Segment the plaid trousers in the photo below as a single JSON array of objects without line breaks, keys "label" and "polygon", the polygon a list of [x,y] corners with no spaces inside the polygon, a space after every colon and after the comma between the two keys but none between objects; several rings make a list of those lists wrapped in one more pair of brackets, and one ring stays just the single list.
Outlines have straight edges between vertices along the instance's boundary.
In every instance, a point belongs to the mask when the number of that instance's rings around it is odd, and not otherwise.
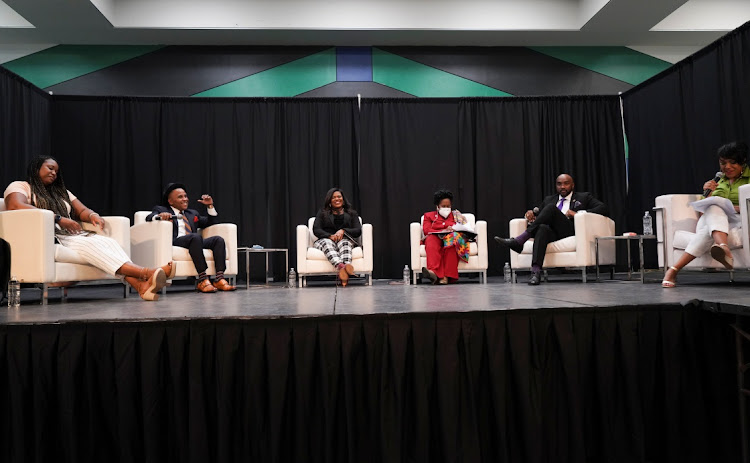
[{"label": "plaid trousers", "polygon": [[349,264],[352,262],[352,251],[353,245],[351,241],[345,238],[337,242],[333,242],[330,238],[322,238],[315,241],[313,245],[316,249],[321,250],[325,255],[329,262],[335,267],[340,263]]}]

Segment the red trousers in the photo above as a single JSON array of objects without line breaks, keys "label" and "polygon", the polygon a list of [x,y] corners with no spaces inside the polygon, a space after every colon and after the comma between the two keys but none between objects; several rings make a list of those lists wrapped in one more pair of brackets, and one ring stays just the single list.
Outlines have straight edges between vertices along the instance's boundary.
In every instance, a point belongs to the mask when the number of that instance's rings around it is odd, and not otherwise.
[{"label": "red trousers", "polygon": [[457,280],[459,278],[457,269],[459,257],[454,246],[444,247],[442,239],[435,235],[427,235],[425,239],[425,245],[427,268],[435,273],[439,279],[446,277]]}]

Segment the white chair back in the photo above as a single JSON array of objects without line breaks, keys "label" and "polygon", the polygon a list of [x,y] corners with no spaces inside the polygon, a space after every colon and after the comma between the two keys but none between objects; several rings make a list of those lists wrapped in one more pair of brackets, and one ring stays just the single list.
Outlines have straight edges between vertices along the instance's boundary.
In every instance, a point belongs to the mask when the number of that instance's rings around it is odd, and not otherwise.
[{"label": "white chair back", "polygon": [[136,225],[147,222],[146,221],[146,217],[152,212],[150,211],[137,211],[134,215],[134,225]]},{"label": "white chair back", "polygon": [[6,210],[5,205],[4,199],[0,199],[0,212],[4,211]]}]

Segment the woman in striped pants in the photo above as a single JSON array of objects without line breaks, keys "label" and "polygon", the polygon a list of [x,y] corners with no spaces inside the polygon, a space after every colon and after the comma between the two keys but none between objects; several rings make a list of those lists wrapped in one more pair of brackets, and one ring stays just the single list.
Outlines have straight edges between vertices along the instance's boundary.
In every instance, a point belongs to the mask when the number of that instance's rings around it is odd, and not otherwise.
[{"label": "woman in striped pants", "polygon": [[46,209],[55,212],[55,237],[60,244],[74,250],[91,265],[113,275],[121,276],[136,289],[144,300],[157,300],[159,292],[166,283],[167,275],[172,273],[173,266],[171,262],[163,267],[152,269],[135,265],[115,240],[99,234],[84,231],[74,217],[83,222],[88,222],[103,230],[104,221],[99,214],[84,206],[76,196],[66,189],[57,161],[50,157],[39,157],[28,164],[27,181],[17,181],[10,184],[4,194],[7,210],[30,209]]}]

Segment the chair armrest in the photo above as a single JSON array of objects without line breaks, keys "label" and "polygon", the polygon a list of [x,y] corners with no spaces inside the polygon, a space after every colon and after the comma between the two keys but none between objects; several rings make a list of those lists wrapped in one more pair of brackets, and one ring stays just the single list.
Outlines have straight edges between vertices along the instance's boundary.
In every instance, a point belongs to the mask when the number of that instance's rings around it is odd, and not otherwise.
[{"label": "chair armrest", "polygon": [[479,261],[479,265],[483,268],[488,268],[488,246],[487,239],[488,241],[487,230],[487,221],[481,220],[476,222],[475,226],[475,230],[477,234],[476,240],[477,246],[477,256]]},{"label": "chair armrest", "polygon": [[0,237],[8,242],[11,248],[11,276],[16,276],[21,282],[38,283],[51,282],[55,280],[54,241],[54,213],[48,210],[32,209],[17,210],[0,212]]},{"label": "chair armrest", "polygon": [[595,249],[595,237],[602,236],[614,236],[615,232],[615,225],[613,220],[603,215],[592,213],[579,213],[574,216],[577,261],[586,265],[592,265],[596,262]]},{"label": "chair armrest", "polygon": [[743,228],[742,238],[743,248],[748,256],[750,256],[750,208],[748,203],[750,200],[750,185],[744,185],[739,187],[738,191],[739,193],[739,203],[741,218],[741,225]]},{"label": "chair armrest", "polygon": [[364,266],[363,271],[371,272],[373,269],[373,262],[374,258],[373,253],[373,229],[372,224],[362,224],[362,233],[361,238],[364,261]]},{"label": "chair armrest", "polygon": [[131,259],[135,264],[151,268],[165,265],[172,260],[173,256],[172,245],[172,233],[173,227],[171,222],[163,221],[151,221],[132,226],[130,230],[130,237]]},{"label": "chair armrest", "polygon": [[297,234],[296,240],[297,246],[296,250],[297,258],[297,273],[300,274],[306,273],[306,262],[307,246],[309,238],[309,228],[305,225],[298,225],[296,230]]},{"label": "chair armrest", "polygon": [[422,232],[420,223],[416,222],[410,223],[410,263],[412,271],[421,271],[421,266],[420,251]]},{"label": "chair armrest", "polygon": [[231,275],[237,275],[238,271],[237,238],[237,225],[232,223],[222,223],[207,227],[201,230],[201,235],[205,238],[216,236],[220,236],[224,239],[227,250],[227,256],[228,264],[224,274]]},{"label": "chair armrest", "polygon": [[120,216],[106,216],[101,218],[105,221],[105,225],[103,231],[98,229],[96,226],[86,222],[81,223],[83,229],[89,231],[93,231],[113,239],[121,246],[128,256],[131,256],[130,247],[130,222],[128,218]]},{"label": "chair armrest", "polygon": [[512,219],[509,223],[509,237],[516,237],[522,233],[527,229],[528,224],[525,218],[518,218]]}]

